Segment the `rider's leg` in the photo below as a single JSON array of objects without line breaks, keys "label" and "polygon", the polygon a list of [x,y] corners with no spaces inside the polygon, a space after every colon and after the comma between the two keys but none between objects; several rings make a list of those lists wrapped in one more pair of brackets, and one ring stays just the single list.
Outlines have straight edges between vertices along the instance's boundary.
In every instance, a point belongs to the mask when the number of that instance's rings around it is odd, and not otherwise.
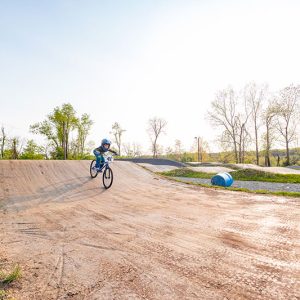
[{"label": "rider's leg", "polygon": [[104,164],[105,161],[103,156],[101,153],[100,158],[100,160],[99,167],[102,168]]},{"label": "rider's leg", "polygon": [[93,152],[96,157],[96,163],[95,167],[98,168],[100,167],[101,158],[102,156],[100,152],[96,150],[93,151]]}]

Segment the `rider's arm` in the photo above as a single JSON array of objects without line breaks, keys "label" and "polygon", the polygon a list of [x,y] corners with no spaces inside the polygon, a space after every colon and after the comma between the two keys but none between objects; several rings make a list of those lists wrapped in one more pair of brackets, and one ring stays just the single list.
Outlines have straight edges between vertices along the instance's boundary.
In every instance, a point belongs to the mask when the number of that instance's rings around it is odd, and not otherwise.
[{"label": "rider's arm", "polygon": [[116,151],[112,150],[109,149],[108,151],[115,154],[116,156],[118,153]]},{"label": "rider's arm", "polygon": [[94,150],[96,150],[102,154],[104,153],[102,146],[101,145]]}]

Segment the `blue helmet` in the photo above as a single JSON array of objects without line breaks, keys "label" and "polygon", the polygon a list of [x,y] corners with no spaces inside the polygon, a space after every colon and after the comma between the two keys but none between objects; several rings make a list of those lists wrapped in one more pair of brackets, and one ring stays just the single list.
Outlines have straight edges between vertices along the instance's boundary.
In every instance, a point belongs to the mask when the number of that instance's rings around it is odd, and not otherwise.
[{"label": "blue helmet", "polygon": [[104,138],[101,142],[102,147],[104,144],[108,144],[110,146],[111,145],[111,141],[108,139]]}]

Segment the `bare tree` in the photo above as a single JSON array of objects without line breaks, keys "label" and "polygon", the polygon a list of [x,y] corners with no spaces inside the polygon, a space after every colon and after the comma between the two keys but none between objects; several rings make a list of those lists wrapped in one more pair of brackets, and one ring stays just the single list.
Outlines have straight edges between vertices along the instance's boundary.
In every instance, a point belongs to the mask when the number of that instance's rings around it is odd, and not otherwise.
[{"label": "bare tree", "polygon": [[223,143],[229,144],[233,147],[236,164],[238,161],[237,135],[237,97],[234,91],[230,86],[227,89],[219,91],[216,96],[216,99],[211,103],[212,109],[208,113],[209,118],[213,126],[217,127],[221,126],[223,132],[220,138]]},{"label": "bare tree", "polygon": [[141,156],[142,152],[142,149],[140,144],[134,142],[132,145],[133,158],[134,157]]},{"label": "bare tree", "polygon": [[200,137],[195,137],[195,140],[191,150],[196,152],[197,154],[197,161],[203,162],[206,158],[207,160],[207,154],[209,151],[209,147],[208,143],[203,137],[199,136]]},{"label": "bare tree", "polygon": [[141,146],[139,144],[135,143],[129,144],[131,143],[126,143],[123,145],[123,149],[124,151],[126,156],[131,157],[136,157],[141,155]]},{"label": "bare tree", "polygon": [[163,133],[165,133],[165,128],[167,124],[167,123],[164,119],[156,117],[153,118],[148,120],[148,132],[151,140],[152,148],[153,158],[157,158],[160,149],[157,143],[159,136]]},{"label": "bare tree", "polygon": [[246,104],[245,97],[241,103],[240,98],[239,98],[231,87],[221,91],[216,95],[216,99],[212,103],[212,110],[208,112],[209,118],[211,122],[214,126],[221,126],[223,131],[220,137],[221,143],[227,146],[229,146],[233,149],[236,163],[240,163],[244,162],[245,150],[248,144],[250,139],[250,135],[246,127],[250,114],[250,112]]},{"label": "bare tree", "polygon": [[170,146],[168,146],[165,150],[166,155],[169,156],[173,155],[174,153],[174,151],[172,147]]},{"label": "bare tree", "polygon": [[7,138],[4,127],[3,125],[1,128],[1,139],[0,137],[1,145],[1,157],[3,160],[4,156],[4,151],[5,143]]},{"label": "bare tree", "polygon": [[10,145],[11,143],[10,151],[11,149],[11,159],[18,159],[20,154],[22,150],[23,144],[23,142],[21,143],[19,138],[17,137],[13,137],[11,140]]},{"label": "bare tree", "polygon": [[297,131],[296,131],[299,120],[298,121],[299,115],[300,87],[300,85],[297,86],[291,85],[287,87],[280,91],[280,97],[277,102],[277,106],[278,112],[276,122],[276,126],[279,133],[283,139],[286,149],[286,165],[290,165],[290,143],[296,140],[297,135]]},{"label": "bare tree", "polygon": [[263,121],[266,130],[263,136],[263,140],[265,151],[265,166],[269,167],[271,166],[270,155],[270,151],[272,144],[274,140],[274,117],[275,117],[277,113],[277,109],[274,105],[274,103],[269,102],[268,106],[267,107],[263,112],[261,117]]},{"label": "bare tree", "polygon": [[237,137],[236,137],[238,152],[238,162],[240,163],[244,163],[245,157],[245,153],[246,149],[250,142],[251,138],[246,126],[249,116],[249,114],[239,114],[236,118],[236,133]]},{"label": "bare tree", "polygon": [[256,156],[256,164],[259,165],[259,157],[258,130],[261,124],[259,122],[262,111],[263,100],[265,99],[265,98],[267,87],[266,85],[258,86],[253,82],[248,84],[247,84],[244,90],[244,95],[246,102],[249,107],[251,111],[251,116],[254,127],[255,142]]},{"label": "bare tree", "polygon": [[176,139],[175,142],[174,153],[177,160],[180,160],[181,156],[184,151],[182,146],[182,142],[178,139]]},{"label": "bare tree", "polygon": [[115,122],[112,126],[112,131],[109,133],[113,134],[115,142],[116,142],[118,149],[118,154],[121,155],[121,150],[122,140],[121,140],[123,133],[127,130],[122,129],[119,123]]}]

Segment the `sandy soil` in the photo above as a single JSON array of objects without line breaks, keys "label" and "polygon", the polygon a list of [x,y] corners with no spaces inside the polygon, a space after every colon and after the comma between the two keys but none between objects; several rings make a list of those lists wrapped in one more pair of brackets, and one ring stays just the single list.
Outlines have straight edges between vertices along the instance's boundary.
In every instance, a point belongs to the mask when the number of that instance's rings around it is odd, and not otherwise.
[{"label": "sandy soil", "polygon": [[16,299],[232,299],[300,299],[300,199],[262,196],[228,191],[220,191],[191,186],[163,179],[130,162],[114,162],[113,167],[115,178],[112,188],[108,190],[103,189],[100,178],[90,179],[88,171],[89,161],[0,161],[0,267],[5,268],[19,262],[22,269],[22,278],[11,286],[11,291]]}]

